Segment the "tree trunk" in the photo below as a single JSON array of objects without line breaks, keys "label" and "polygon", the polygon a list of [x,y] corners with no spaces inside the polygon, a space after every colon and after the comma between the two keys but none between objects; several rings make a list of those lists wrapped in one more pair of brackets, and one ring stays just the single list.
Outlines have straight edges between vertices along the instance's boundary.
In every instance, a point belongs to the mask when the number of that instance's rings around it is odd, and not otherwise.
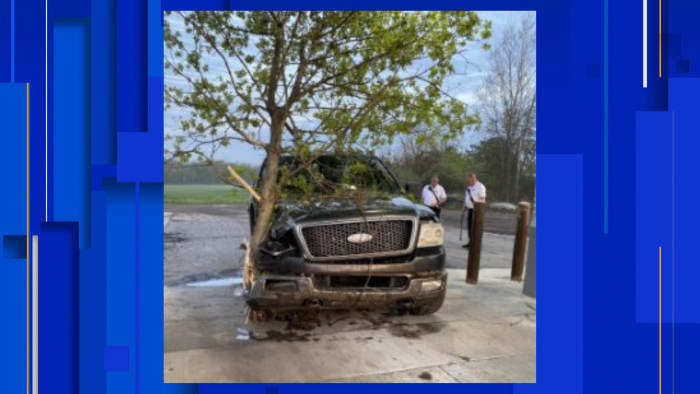
[{"label": "tree trunk", "polygon": [[271,133],[269,147],[267,151],[267,157],[265,165],[265,173],[262,182],[260,195],[261,199],[258,206],[258,211],[253,234],[249,246],[251,250],[253,261],[255,261],[259,247],[266,238],[273,216],[277,194],[277,183],[280,157],[282,152],[281,147],[281,140],[284,122],[283,117],[279,116],[273,116],[270,129]]},{"label": "tree trunk", "polygon": [[511,182],[512,160],[512,152],[511,145],[509,141],[504,141],[505,147],[504,151],[505,155],[504,160],[504,178],[503,180],[505,201],[511,202],[512,180]]},{"label": "tree trunk", "polygon": [[521,168],[521,159],[520,159],[522,148],[522,139],[520,139],[517,145],[517,149],[514,160],[515,160],[515,167],[513,187],[514,191],[513,195],[516,203],[519,198],[519,187]]}]

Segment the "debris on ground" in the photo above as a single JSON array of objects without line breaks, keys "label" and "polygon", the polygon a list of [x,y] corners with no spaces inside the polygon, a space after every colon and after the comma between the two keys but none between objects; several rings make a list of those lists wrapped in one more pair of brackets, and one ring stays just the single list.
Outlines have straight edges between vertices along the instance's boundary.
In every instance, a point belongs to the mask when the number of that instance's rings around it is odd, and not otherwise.
[{"label": "debris on ground", "polygon": [[250,335],[249,331],[245,328],[243,328],[239,327],[238,329],[237,327],[237,333],[236,340],[241,341],[247,341],[250,339]]}]

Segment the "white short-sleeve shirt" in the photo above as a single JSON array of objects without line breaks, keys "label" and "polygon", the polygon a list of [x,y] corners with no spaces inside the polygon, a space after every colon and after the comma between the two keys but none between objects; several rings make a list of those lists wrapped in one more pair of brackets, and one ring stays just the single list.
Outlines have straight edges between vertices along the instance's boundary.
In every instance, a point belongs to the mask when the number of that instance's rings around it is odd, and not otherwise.
[{"label": "white short-sleeve shirt", "polygon": [[[436,207],[440,204],[445,202],[447,198],[445,190],[442,186],[438,184],[432,192],[430,189],[432,185],[427,185],[423,187],[422,194],[423,204],[430,207]],[[436,199],[436,194],[439,199]]]},{"label": "white short-sleeve shirt", "polygon": [[[468,186],[465,192],[465,204],[468,209],[473,209],[474,206],[471,200],[472,199],[477,202],[486,202],[486,188],[481,182],[477,181],[474,185]],[[471,199],[469,198],[471,193]]]}]

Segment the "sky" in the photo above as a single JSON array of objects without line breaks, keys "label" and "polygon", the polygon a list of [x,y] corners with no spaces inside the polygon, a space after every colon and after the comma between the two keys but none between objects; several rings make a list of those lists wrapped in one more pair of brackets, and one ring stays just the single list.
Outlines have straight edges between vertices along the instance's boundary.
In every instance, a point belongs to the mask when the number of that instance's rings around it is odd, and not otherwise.
[{"label": "sky", "polygon": [[[488,52],[480,48],[480,44],[470,43],[467,47],[466,58],[468,58],[468,63],[461,59],[454,60],[456,74],[446,80],[444,88],[450,95],[464,102],[470,107],[477,102],[477,93],[488,70]],[[481,19],[492,21],[492,37],[487,41],[493,45],[500,40],[504,30],[508,25],[517,24],[529,14],[535,14],[531,11],[476,11]],[[249,145],[241,142],[233,142],[230,146],[217,152],[216,159],[232,162],[259,165],[266,155],[262,149],[256,149]],[[179,119],[183,114],[181,110],[172,107],[165,110],[165,135],[173,135],[179,128]],[[457,142],[466,148],[476,143],[484,137],[484,133],[477,131],[468,131]],[[182,80],[173,74],[171,70],[165,69],[164,74],[165,84],[182,84]],[[224,72],[222,65],[211,62],[210,67],[212,73]],[[176,29],[177,19],[170,16],[170,21]],[[387,150],[398,148],[398,142],[392,147],[388,147]]]}]

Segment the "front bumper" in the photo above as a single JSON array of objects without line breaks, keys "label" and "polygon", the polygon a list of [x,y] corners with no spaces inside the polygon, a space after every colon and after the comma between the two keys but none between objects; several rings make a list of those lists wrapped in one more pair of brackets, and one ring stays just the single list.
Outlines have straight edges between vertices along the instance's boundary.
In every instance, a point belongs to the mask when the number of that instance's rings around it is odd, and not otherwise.
[{"label": "front bumper", "polygon": [[[298,257],[288,257],[272,260],[261,259],[259,265],[260,272],[248,293],[248,303],[253,307],[276,309],[292,309],[304,307],[337,308],[367,308],[384,307],[398,304],[405,305],[419,306],[438,298],[445,289],[447,275],[444,270],[445,256],[443,248],[437,248],[430,251],[416,253],[403,262],[365,264],[349,263],[309,263]],[[358,276],[374,278],[400,278],[402,285],[398,287],[331,287],[319,284],[318,278],[337,277],[360,277]]]},{"label": "front bumper", "polygon": [[[433,277],[410,278],[407,287],[400,289],[362,288],[319,288],[315,286],[311,277],[272,275],[262,275],[257,278],[249,294],[248,303],[254,307],[277,309],[290,309],[306,307],[317,307],[326,309],[339,308],[368,308],[383,307],[393,305],[404,305],[419,306],[427,303],[439,297],[441,292],[445,290],[447,275],[444,271]],[[267,282],[281,283],[283,282],[291,284],[287,289],[281,291],[268,289]]]}]

